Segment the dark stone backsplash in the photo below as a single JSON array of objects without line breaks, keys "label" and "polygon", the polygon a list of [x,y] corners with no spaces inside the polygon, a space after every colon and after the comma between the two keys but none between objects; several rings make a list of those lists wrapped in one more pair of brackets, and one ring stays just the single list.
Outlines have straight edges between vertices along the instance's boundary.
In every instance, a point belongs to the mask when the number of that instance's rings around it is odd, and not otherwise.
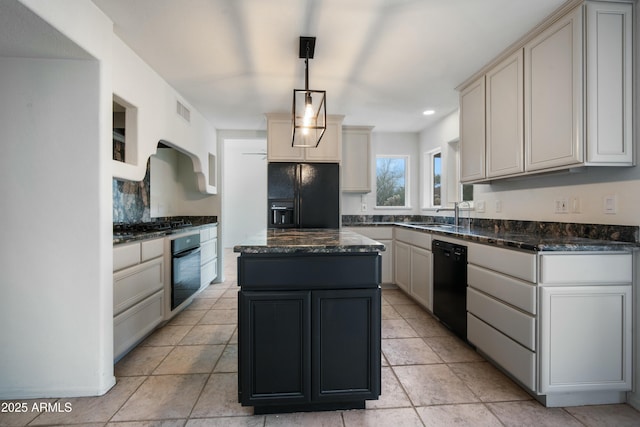
[{"label": "dark stone backsplash", "polygon": [[145,176],[142,181],[132,181],[113,179],[112,189],[113,207],[113,223],[133,223],[148,222],[152,220],[150,216],[150,162],[148,159],[147,163]]},{"label": "dark stone backsplash", "polygon": [[[590,224],[553,222],[527,221],[471,218],[471,228],[498,233],[517,233],[528,234],[539,237],[577,237],[593,239],[636,243],[640,243],[638,226]],[[342,226],[369,223],[421,222],[438,223],[453,223],[453,217],[447,217],[416,215],[342,215]],[[468,217],[461,220],[467,221]]]}]

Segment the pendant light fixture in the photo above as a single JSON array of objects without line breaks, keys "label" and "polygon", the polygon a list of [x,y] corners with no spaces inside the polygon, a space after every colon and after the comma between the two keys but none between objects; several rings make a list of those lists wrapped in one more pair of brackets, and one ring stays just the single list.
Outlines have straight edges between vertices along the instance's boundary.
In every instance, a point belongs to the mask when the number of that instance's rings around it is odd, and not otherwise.
[{"label": "pendant light fixture", "polygon": [[300,37],[299,58],[305,59],[305,89],[294,89],[293,94],[292,121],[292,147],[317,147],[326,129],[326,91],[309,89],[309,59],[313,59],[315,46],[316,37]]}]

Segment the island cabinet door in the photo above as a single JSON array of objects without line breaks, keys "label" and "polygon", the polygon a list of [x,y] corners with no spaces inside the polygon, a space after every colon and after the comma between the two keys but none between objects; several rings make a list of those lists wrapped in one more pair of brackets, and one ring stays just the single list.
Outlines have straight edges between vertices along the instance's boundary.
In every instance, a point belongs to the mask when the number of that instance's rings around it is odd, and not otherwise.
[{"label": "island cabinet door", "polygon": [[293,404],[310,402],[310,352],[311,342],[309,333],[310,327],[310,307],[311,293],[302,291],[281,292],[256,292],[240,291],[238,300],[239,316],[239,360],[241,376],[239,378],[239,401],[244,405]]},{"label": "island cabinet door", "polygon": [[354,401],[368,399],[377,399],[380,394],[381,384],[380,338],[381,334],[380,288],[368,289],[329,291],[313,291],[312,296],[312,395],[313,401],[321,402]]}]

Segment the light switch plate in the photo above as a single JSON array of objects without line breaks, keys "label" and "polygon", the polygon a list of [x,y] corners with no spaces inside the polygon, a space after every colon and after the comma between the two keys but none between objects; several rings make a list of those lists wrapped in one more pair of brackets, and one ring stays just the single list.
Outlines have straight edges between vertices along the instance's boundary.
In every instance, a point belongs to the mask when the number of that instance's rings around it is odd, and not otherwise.
[{"label": "light switch plate", "polygon": [[616,214],[617,212],[617,196],[615,195],[606,195],[603,200],[603,212],[606,214]]}]

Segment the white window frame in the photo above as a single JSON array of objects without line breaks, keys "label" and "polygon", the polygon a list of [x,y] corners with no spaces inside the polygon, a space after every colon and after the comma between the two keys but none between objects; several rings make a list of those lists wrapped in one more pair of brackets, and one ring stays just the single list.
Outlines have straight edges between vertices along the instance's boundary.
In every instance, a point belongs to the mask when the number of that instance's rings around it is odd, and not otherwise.
[{"label": "white window frame", "polygon": [[[375,170],[376,185],[375,200],[376,204],[375,209],[382,209],[386,210],[395,209],[397,210],[402,209],[411,209],[410,190],[410,155],[393,155],[379,154],[375,156],[375,162],[374,166]],[[405,165],[405,204],[401,206],[377,206],[377,161],[382,158],[399,159],[404,159]]]},{"label": "white window frame", "polygon": [[[424,153],[424,166],[425,164],[423,181],[424,185],[423,198],[423,209],[435,209],[440,208],[445,200],[445,190],[446,186],[444,177],[445,167],[443,155],[441,147],[431,150]],[[433,164],[436,155],[440,155],[441,168],[440,173],[440,178],[441,204],[437,205],[433,204],[435,183],[434,176],[435,178]]]}]

